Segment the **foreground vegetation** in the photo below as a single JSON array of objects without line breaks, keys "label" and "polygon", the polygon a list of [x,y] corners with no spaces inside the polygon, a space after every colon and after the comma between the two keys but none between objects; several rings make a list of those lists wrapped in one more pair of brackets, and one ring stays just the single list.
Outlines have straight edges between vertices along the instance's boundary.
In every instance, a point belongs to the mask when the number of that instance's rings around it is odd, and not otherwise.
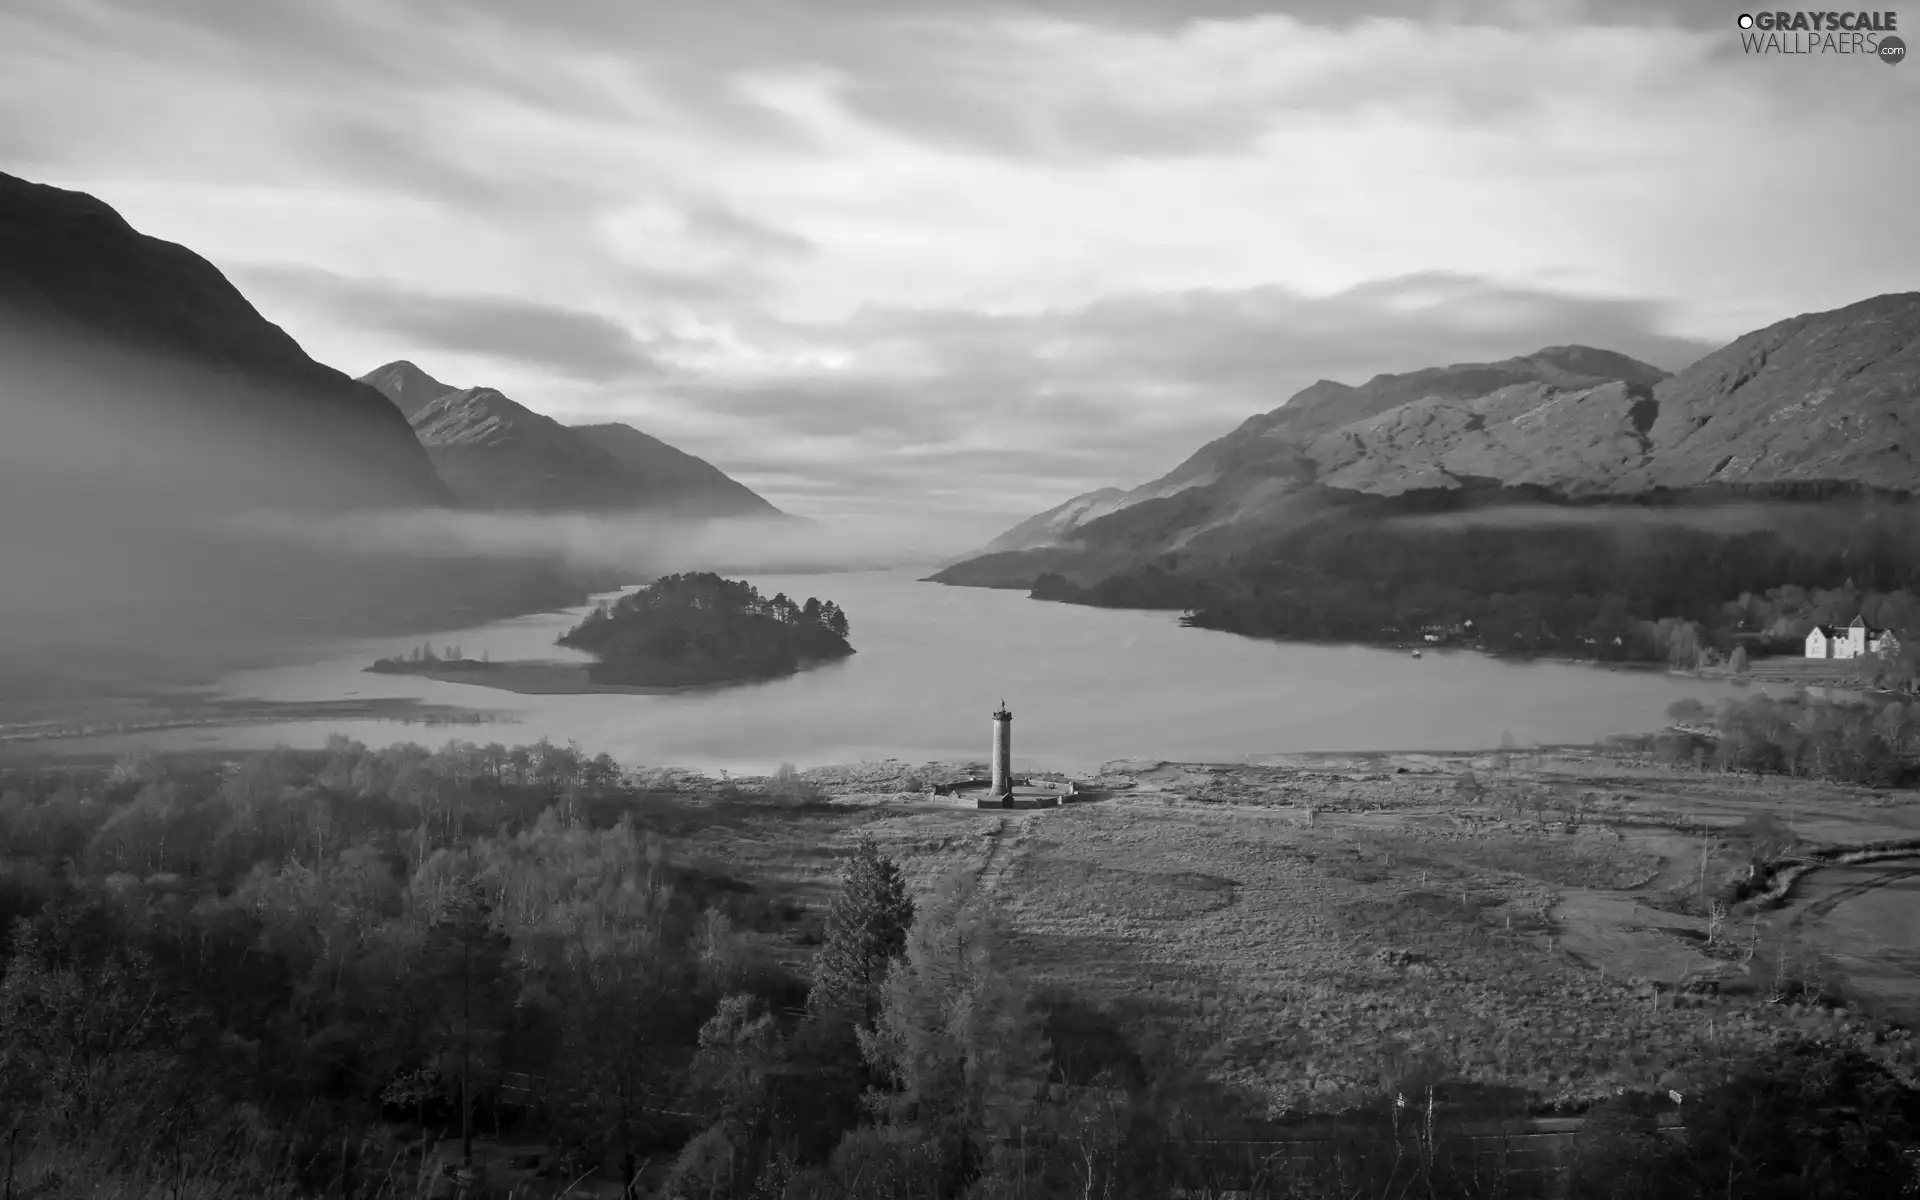
[{"label": "foreground vegetation", "polygon": [[[1235,1186],[1257,1196],[1528,1196],[1571,1174],[1577,1196],[1894,1196],[1911,1173],[1919,1111],[1898,1038],[1872,1024],[1788,1013],[1745,1036],[1695,1036],[1701,1015],[1623,978],[1612,997],[1539,948],[1540,919],[1520,920],[1543,872],[1569,890],[1634,883],[1635,859],[1560,845],[1522,811],[1513,764],[1490,763],[1475,777],[1279,772],[1110,781],[1122,798],[1013,820],[911,800],[928,778],[896,766],[727,784],[619,766],[557,745],[369,748],[337,739],[320,753],[277,752],[237,762],[138,759],[96,768],[18,770],[0,777],[0,914],[13,920],[0,981],[0,1101],[12,1196],[501,1195],[659,1194],[692,1197],[1154,1197]],[[1511,1147],[1466,1138],[1463,1119],[1525,1114],[1564,1079],[1590,1080],[1588,1122],[1552,1174]],[[1394,797],[1478,805],[1514,826],[1494,842],[1368,832],[1338,816]],[[1272,1118],[1288,1091],[1341,1118],[1307,1153]],[[1666,1087],[1685,1095],[1685,1132],[1660,1131]],[[1595,1037],[1651,1060],[1614,1064]],[[1462,1026],[1464,994],[1485,1011]],[[1302,799],[1320,819],[1295,824]]]},{"label": "foreground vegetation", "polygon": [[1920,705],[1885,697],[1831,702],[1800,693],[1783,697],[1759,695],[1726,699],[1713,711],[1696,699],[1685,699],[1670,706],[1668,714],[1679,727],[1657,738],[1656,748],[1663,762],[1730,771],[1835,780],[1870,786],[1911,785],[1920,774]]},{"label": "foreground vegetation", "polygon": [[811,597],[799,604],[782,594],[764,599],[751,584],[706,573],[667,576],[597,609],[559,640],[560,644],[592,652],[602,660],[588,672],[594,683],[663,686],[769,679],[791,674],[808,664],[846,657],[854,652],[847,640],[849,621],[835,603]]}]

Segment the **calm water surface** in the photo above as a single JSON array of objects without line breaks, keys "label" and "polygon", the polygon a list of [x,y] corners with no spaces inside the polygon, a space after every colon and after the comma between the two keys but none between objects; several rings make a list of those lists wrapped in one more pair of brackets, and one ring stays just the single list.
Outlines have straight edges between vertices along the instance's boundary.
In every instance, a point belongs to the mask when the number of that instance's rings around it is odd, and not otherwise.
[{"label": "calm water surface", "polygon": [[[233,697],[289,701],[406,697],[497,712],[487,723],[430,728],[380,719],[169,730],[140,736],[137,743],[162,749],[313,746],[337,732],[377,745],[397,742],[576,740],[588,752],[606,751],[627,766],[656,765],[761,773],[784,761],[806,766],[895,758],[911,762],[986,758],[990,712],[1004,696],[1013,713],[1016,769],[1084,770],[1119,758],[1224,761],[1279,752],[1487,748],[1509,733],[1519,743],[1585,741],[1659,726],[1667,704],[1687,694],[1711,700],[1725,686],[1640,671],[1612,671],[1571,664],[1512,665],[1470,653],[1408,653],[1356,647],[1278,644],[1180,627],[1174,614],[1107,610],[1031,601],[1023,593],[917,583],[914,570],[754,578],[761,593],[833,599],[850,615],[854,658],[774,682],[668,695],[526,696],[480,686],[365,673],[374,658],[408,651],[408,638],[340,643],[322,661],[235,674],[220,689]],[[587,610],[535,615],[433,635],[435,646],[457,644],[468,657],[584,661],[588,657],[553,644]]]}]

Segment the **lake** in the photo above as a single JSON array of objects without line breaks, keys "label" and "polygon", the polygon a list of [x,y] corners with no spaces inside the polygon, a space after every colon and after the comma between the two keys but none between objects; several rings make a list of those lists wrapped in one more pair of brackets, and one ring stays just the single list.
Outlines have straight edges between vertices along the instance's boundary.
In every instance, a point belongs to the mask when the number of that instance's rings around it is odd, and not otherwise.
[{"label": "lake", "polygon": [[86,748],[233,749],[318,745],[335,732],[379,746],[395,742],[574,740],[588,752],[606,751],[623,764],[762,774],[787,761],[802,767],[861,761],[986,760],[992,711],[1003,697],[1012,711],[1015,770],[1083,771],[1122,757],[1215,762],[1297,751],[1491,749],[1507,734],[1520,744],[1588,741],[1661,726],[1667,705],[1688,694],[1711,701],[1728,687],[1644,670],[1611,670],[1570,663],[1511,664],[1469,652],[1426,652],[1425,657],[1375,648],[1274,643],[1179,627],[1177,614],[1099,609],[1034,601],[1019,592],[918,583],[913,570],[753,578],[761,593],[832,599],[848,613],[856,656],[784,680],[665,695],[519,695],[479,685],[365,673],[373,659],[405,653],[422,639],[475,658],[585,661],[589,657],[553,643],[588,610],[539,614],[413,639],[390,638],[332,644],[317,661],[233,674],[218,689],[235,698],[301,702],[399,697],[486,710],[496,716],[480,724],[427,727],[390,720],[346,720],[182,729],[89,740]]}]

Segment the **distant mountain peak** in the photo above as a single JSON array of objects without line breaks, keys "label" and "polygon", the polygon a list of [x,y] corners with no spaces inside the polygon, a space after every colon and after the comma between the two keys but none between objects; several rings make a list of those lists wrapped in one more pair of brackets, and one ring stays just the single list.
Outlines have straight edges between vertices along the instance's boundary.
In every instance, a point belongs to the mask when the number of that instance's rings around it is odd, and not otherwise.
[{"label": "distant mountain peak", "polygon": [[399,359],[361,377],[402,409],[437,469],[463,503],[474,508],[538,511],[652,511],[694,518],[780,514],[772,505],[707,462],[627,425],[612,423],[570,427],[516,402],[495,388],[484,386],[457,388],[441,383],[410,362]]},{"label": "distant mountain peak", "polygon": [[360,377],[360,381],[368,384],[388,397],[410,419],[421,407],[446,394],[460,389],[435,379],[409,360],[398,360],[386,364]]}]

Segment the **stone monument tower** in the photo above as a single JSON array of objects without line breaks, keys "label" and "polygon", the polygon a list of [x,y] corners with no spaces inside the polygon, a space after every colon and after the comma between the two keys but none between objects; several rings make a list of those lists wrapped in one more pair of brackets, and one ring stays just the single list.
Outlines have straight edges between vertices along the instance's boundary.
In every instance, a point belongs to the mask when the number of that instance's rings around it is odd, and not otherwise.
[{"label": "stone monument tower", "polygon": [[1011,716],[1003,700],[999,709],[992,714],[993,727],[991,796],[997,799],[1010,793],[1013,785],[1011,770],[1010,743]]}]

